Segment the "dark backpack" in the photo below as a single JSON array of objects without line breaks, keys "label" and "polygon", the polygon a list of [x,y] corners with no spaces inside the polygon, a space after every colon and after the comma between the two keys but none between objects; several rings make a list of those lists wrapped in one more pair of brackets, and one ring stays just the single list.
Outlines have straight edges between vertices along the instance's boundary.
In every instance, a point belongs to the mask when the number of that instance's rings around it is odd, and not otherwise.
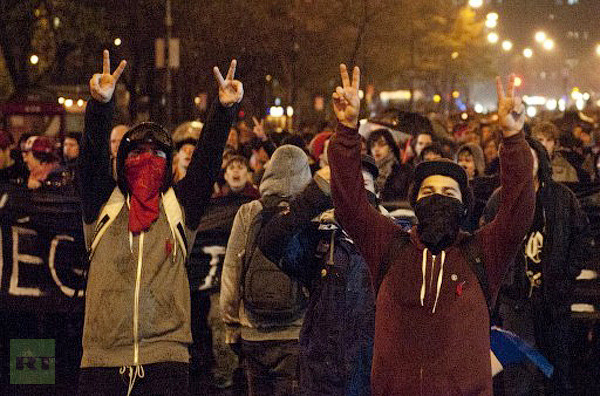
[{"label": "dark backpack", "polygon": [[[477,277],[479,284],[484,295],[490,316],[492,318],[492,304],[487,275],[485,269],[482,253],[478,244],[476,243],[474,235],[470,234],[459,246],[471,269]],[[410,238],[409,233],[399,230],[392,238],[389,248],[384,257],[376,282],[377,292],[391,264],[404,252],[404,248],[410,244]]]},{"label": "dark backpack", "polygon": [[271,262],[257,246],[258,237],[265,224],[275,215],[287,209],[287,204],[281,200],[266,202],[261,199],[262,209],[253,219],[249,228],[246,241],[246,247],[242,263],[241,285],[245,311],[252,324],[259,328],[284,327],[303,317],[306,308],[308,299],[302,284],[290,277],[279,268],[284,264]]}]

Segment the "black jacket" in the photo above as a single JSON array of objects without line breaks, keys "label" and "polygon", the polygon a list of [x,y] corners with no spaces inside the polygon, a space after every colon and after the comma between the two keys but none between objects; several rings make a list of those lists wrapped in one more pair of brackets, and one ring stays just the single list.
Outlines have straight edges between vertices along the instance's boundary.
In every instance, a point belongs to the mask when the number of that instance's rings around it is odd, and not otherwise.
[{"label": "black jacket", "polygon": [[[541,261],[543,277],[542,290],[545,300],[564,311],[570,304],[575,279],[585,264],[590,258],[591,237],[587,218],[573,192],[563,185],[549,180],[538,191],[538,202],[541,202],[545,216],[546,233],[541,255]],[[529,290],[529,282],[526,276],[524,254],[518,255],[509,277],[507,278],[501,294],[508,297],[512,300],[517,301],[527,297]],[[488,202],[483,216],[486,223],[492,220],[500,203],[498,189],[492,196]]]}]

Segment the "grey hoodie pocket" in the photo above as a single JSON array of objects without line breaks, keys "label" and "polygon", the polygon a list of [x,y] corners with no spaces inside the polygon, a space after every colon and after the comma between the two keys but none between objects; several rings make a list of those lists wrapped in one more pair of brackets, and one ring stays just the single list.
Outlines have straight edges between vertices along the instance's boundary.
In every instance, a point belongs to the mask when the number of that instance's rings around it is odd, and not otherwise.
[{"label": "grey hoodie pocket", "polygon": [[109,290],[100,291],[100,297],[96,302],[88,301],[87,304],[91,305],[88,310],[86,322],[90,340],[105,349],[129,345],[133,345],[133,290]]},{"label": "grey hoodie pocket", "polygon": [[141,339],[150,339],[160,337],[172,333],[183,326],[185,322],[185,311],[183,307],[178,304],[172,291],[165,290],[161,295],[158,291],[146,290],[140,295],[139,332]]}]

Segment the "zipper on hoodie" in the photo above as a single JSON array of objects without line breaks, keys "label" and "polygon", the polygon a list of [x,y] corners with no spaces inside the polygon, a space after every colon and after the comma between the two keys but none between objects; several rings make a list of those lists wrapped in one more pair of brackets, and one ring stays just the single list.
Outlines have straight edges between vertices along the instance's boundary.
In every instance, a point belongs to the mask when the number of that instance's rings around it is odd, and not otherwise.
[{"label": "zipper on hoodie", "polygon": [[139,335],[138,331],[139,319],[139,299],[141,284],[142,267],[143,259],[143,246],[144,232],[142,231],[139,236],[138,257],[136,276],[135,290],[134,301],[133,324],[134,348],[134,364],[136,367],[139,363]]}]

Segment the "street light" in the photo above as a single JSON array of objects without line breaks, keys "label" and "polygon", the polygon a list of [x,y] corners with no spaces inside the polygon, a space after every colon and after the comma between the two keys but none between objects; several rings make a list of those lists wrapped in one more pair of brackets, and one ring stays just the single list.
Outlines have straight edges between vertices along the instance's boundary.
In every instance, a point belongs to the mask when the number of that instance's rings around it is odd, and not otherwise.
[{"label": "street light", "polygon": [[492,44],[496,44],[499,40],[499,37],[497,33],[493,32],[492,32],[488,34],[487,37],[488,42]]},{"label": "street light", "polygon": [[543,46],[545,50],[550,51],[554,48],[555,44],[555,42],[551,39],[547,39],[543,42]]},{"label": "street light", "polygon": [[546,33],[542,31],[538,31],[537,33],[536,31],[535,38],[536,42],[541,43],[543,43],[547,38],[547,37]]},{"label": "street light", "polygon": [[526,58],[531,58],[533,55],[533,50],[530,48],[525,48],[523,51],[523,56]]},{"label": "street light", "polygon": [[30,63],[34,65],[35,65],[39,62],[39,58],[36,54],[30,56]]},{"label": "street light", "polygon": [[480,8],[483,4],[483,0],[469,0],[469,6],[473,8]]},{"label": "street light", "polygon": [[498,21],[496,20],[491,19],[487,19],[485,23],[485,25],[486,27],[491,29],[496,27]]},{"label": "street light", "polygon": [[492,20],[496,21],[500,18],[499,17],[498,13],[494,12],[490,12],[492,13],[488,13],[486,17],[487,20]]},{"label": "street light", "polygon": [[454,52],[451,54],[451,58],[454,60],[458,58],[459,54],[459,53],[455,51],[456,52]]},{"label": "street light", "polygon": [[512,50],[513,47],[513,43],[512,42],[508,40],[504,40],[502,43],[502,49],[507,52]]},{"label": "street light", "polygon": [[119,38],[115,38],[114,43],[115,46],[120,46],[122,44],[122,40]]}]

